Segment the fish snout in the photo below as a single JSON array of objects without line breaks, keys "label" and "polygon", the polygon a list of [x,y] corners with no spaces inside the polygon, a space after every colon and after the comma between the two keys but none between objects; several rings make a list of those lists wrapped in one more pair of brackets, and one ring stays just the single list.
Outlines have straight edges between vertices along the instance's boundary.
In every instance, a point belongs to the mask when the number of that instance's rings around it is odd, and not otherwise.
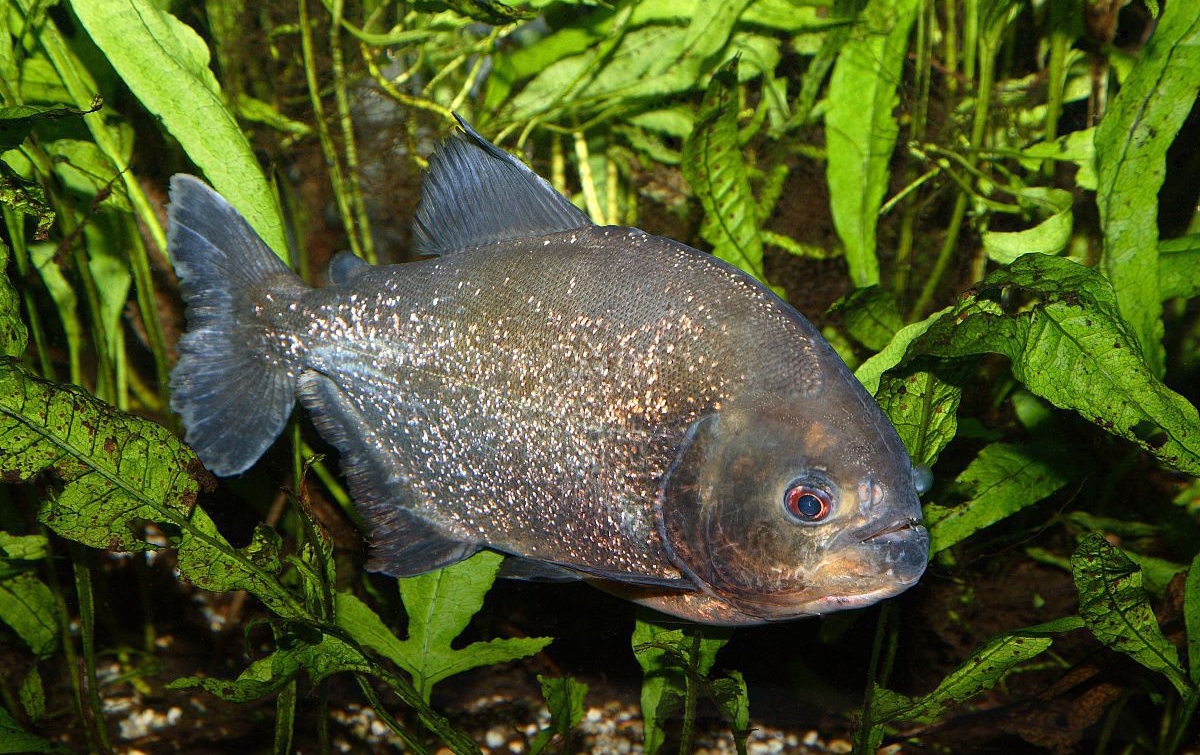
[{"label": "fish snout", "polygon": [[916,582],[923,573],[928,563],[930,539],[928,530],[912,517],[905,517],[876,528],[862,537],[860,547],[867,558],[876,565],[878,573],[890,573],[899,584],[910,585]]}]

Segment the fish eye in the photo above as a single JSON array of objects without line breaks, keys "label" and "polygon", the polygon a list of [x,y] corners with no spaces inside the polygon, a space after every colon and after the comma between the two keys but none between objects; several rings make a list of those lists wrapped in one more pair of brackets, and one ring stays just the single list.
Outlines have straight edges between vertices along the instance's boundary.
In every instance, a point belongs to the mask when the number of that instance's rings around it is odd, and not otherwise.
[{"label": "fish eye", "polygon": [[832,496],[829,491],[803,480],[796,480],[788,488],[784,497],[784,508],[791,517],[800,523],[814,523],[825,519],[832,510]]}]

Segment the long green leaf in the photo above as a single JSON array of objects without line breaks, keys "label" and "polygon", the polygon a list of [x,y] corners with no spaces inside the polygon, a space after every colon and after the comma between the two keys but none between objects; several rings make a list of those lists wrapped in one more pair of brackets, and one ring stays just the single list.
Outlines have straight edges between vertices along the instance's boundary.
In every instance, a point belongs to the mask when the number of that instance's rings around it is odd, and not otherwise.
[{"label": "long green leaf", "polygon": [[1162,673],[1183,696],[1191,692],[1187,675],[1180,663],[1177,650],[1163,635],[1142,585],[1141,570],[1123,553],[1098,534],[1091,534],[1085,538],[1071,558],[1072,570],[1079,595],[1080,613],[1089,628],[1098,640],[1116,651],[1126,654],[1148,669]]},{"label": "long green leaf", "polygon": [[981,692],[993,687],[1018,666],[1037,656],[1051,646],[1054,635],[1083,628],[1084,622],[1078,617],[1071,616],[1043,624],[1016,630],[996,636],[944,678],[934,691],[919,697],[907,697],[881,687],[875,686],[872,707],[874,722],[878,725],[899,720],[929,723],[936,719],[951,706],[963,703]]},{"label": "long green leaf", "polygon": [[1155,378],[1118,312],[1113,290],[1101,274],[1067,259],[1030,253],[988,277],[909,345],[908,355],[960,356],[993,352],[1009,357],[1014,375],[1031,391],[1063,409],[1071,409],[1112,434],[1136,443],[1168,466],[1193,474],[1200,474],[1200,418],[1195,407]]},{"label": "long green leaf", "polygon": [[1155,377],[1164,371],[1163,328],[1158,290],[1158,195],[1166,173],[1166,151],[1195,104],[1200,88],[1200,4],[1174,1],[1166,4],[1144,51],[1117,94],[1097,130],[1098,182],[1097,198],[1105,241],[1101,266],[1114,287],[1121,314],[1128,320]]},{"label": "long green leaf", "polygon": [[28,336],[27,330],[20,317],[19,297],[10,282],[6,272],[11,254],[7,245],[0,239],[0,357],[18,357],[24,352]]},{"label": "long green leaf", "polygon": [[1185,584],[1184,605],[1184,612],[1187,640],[1190,679],[1193,685],[1200,688],[1200,553],[1193,560],[1189,568]]},{"label": "long green leaf", "polygon": [[705,94],[691,136],[684,142],[681,166],[684,174],[705,211],[701,234],[713,247],[713,254],[765,282],[762,258],[763,244],[758,218],[758,209],[752,193],[738,138],[737,111],[737,60],[726,65],[714,75]]},{"label": "long green leaf", "polygon": [[287,248],[278,204],[250,146],[221,95],[219,87],[209,67],[209,53],[202,39],[189,27],[147,0],[73,0],[71,6],[91,37],[127,85],[146,108],[159,117],[167,130],[173,135],[217,191],[231,202],[278,255],[287,259]]},{"label": "long green leaf", "polygon": [[860,15],[851,38],[840,51],[830,79],[825,119],[828,160],[826,174],[830,192],[830,206],[837,232],[844,246],[851,278],[857,287],[879,284],[879,267],[876,253],[876,226],[889,175],[888,166],[900,130],[893,112],[898,102],[897,90],[907,49],[908,36],[920,4],[915,0],[871,0]]}]

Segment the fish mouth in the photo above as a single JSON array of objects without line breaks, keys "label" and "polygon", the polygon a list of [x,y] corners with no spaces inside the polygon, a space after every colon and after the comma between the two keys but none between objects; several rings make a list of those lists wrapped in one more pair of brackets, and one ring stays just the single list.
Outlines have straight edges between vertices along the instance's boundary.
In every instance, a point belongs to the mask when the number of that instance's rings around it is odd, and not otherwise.
[{"label": "fish mouth", "polygon": [[881,572],[890,573],[898,585],[907,586],[916,582],[925,570],[928,561],[930,538],[928,530],[920,524],[919,520],[911,516],[895,520],[881,527],[875,528],[860,538],[860,546],[867,549],[866,555]]},{"label": "fish mouth", "polygon": [[906,517],[887,525],[860,540],[865,544],[890,544],[911,537],[910,532],[927,533],[926,529],[921,527],[919,520],[913,517]]}]

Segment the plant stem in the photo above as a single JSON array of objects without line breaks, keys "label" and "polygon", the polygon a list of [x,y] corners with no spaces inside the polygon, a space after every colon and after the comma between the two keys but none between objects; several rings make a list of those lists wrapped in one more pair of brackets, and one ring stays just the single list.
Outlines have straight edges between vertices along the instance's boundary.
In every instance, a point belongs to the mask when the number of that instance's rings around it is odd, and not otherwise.
[{"label": "plant stem", "polygon": [[86,687],[84,717],[87,723],[86,730],[90,747],[103,753],[111,753],[111,748],[104,723],[103,705],[100,698],[96,668],[95,627],[95,611],[90,564],[90,553],[86,548],[71,542],[70,547],[80,621],[80,631],[83,653],[81,673],[83,683]]},{"label": "plant stem", "polygon": [[[966,157],[969,168],[974,169],[986,134],[989,117],[991,94],[994,81],[996,47],[1004,27],[989,29],[981,38],[978,33],[978,4],[973,0],[966,4],[968,12],[977,17],[974,23],[968,23],[966,28],[972,32],[964,41],[970,43],[977,42],[981,50],[978,56],[979,66],[979,77],[969,149]],[[966,191],[960,191],[956,198],[946,236],[932,270],[909,316],[909,321],[916,321],[925,316],[956,249],[970,196]]]},{"label": "plant stem", "polygon": [[340,159],[327,122],[318,80],[313,38],[312,21],[308,12],[308,0],[297,0],[298,9],[301,47],[306,80],[315,126],[333,190],[334,198],[351,252],[360,258],[364,258],[364,252],[360,244],[354,214],[351,209],[347,184],[344,178]]},{"label": "plant stem", "polygon": [[347,188],[349,193],[348,202],[359,240],[362,258],[372,264],[377,263],[369,219],[364,204],[357,148],[349,102],[341,37],[344,0],[333,0],[330,12],[332,16],[329,39],[334,85],[334,91],[342,137],[343,148],[348,176]]},{"label": "plant stem", "polygon": [[700,674],[699,663],[702,635],[700,627],[692,627],[690,631],[692,641],[688,659],[688,667],[685,672],[684,679],[685,688],[684,701],[684,710],[679,749],[680,755],[685,755],[693,751],[693,741],[695,733],[695,722],[698,698],[697,689],[697,678]]}]

